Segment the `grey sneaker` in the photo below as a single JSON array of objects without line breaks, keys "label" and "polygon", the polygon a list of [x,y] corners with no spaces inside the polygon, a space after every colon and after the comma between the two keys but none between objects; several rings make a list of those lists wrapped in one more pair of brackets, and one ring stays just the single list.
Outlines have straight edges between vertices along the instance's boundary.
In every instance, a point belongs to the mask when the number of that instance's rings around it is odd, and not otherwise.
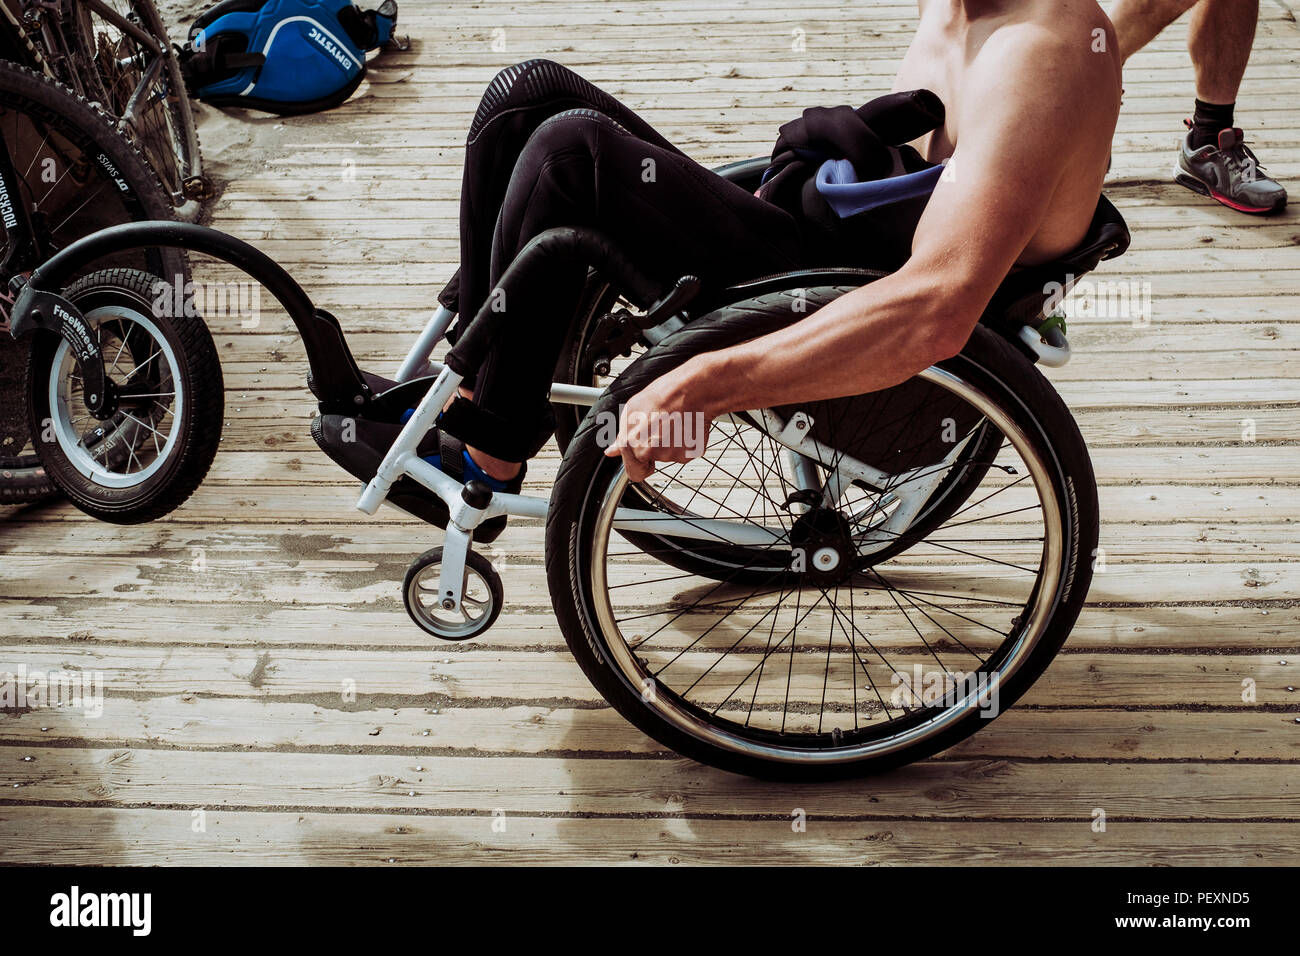
[{"label": "grey sneaker", "polygon": [[1190,132],[1182,145],[1174,172],[1176,182],[1235,210],[1256,214],[1276,213],[1285,207],[1287,199],[1285,188],[1265,175],[1254,154],[1244,143],[1241,128],[1231,128],[1220,131],[1217,145],[1207,145],[1195,150],[1190,149]]}]

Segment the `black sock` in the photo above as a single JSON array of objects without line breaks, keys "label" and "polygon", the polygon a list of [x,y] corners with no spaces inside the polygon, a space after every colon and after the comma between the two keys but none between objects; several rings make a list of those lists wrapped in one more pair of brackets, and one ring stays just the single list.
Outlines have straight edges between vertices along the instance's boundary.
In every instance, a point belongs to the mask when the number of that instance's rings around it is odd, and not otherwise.
[{"label": "black sock", "polygon": [[1195,150],[1207,145],[1217,145],[1219,131],[1233,127],[1235,104],[1213,104],[1196,99],[1191,129],[1191,148]]}]

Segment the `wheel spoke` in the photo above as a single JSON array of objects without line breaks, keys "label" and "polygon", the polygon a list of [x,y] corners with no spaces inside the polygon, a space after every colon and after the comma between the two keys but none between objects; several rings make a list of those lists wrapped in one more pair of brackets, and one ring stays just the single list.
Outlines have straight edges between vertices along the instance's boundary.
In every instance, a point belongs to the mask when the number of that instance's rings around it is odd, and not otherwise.
[{"label": "wheel spoke", "polygon": [[[768,428],[738,417],[718,427],[701,458],[661,470],[644,485],[612,487],[603,495],[597,533],[613,544],[613,512],[632,494],[641,495],[647,521],[731,521],[765,528],[781,537],[764,546],[731,544],[712,533],[706,542],[643,531],[620,532],[632,548],[601,548],[592,553],[605,563],[596,616],[611,650],[608,666],[622,670],[631,686],[649,679],[657,691],[644,705],[664,714],[681,711],[686,726],[706,727],[712,743],[742,752],[761,743],[808,750],[864,748],[938,732],[956,675],[981,672],[997,657],[1001,670],[1019,630],[1006,624],[1047,599],[1042,583],[1049,564],[1059,580],[1060,552],[1048,547],[1058,528],[1035,495],[1054,486],[1042,479],[1046,466],[996,405],[961,408],[960,391],[907,403],[888,390],[860,400],[810,405],[814,437],[825,451],[814,465],[820,500],[788,508],[796,484],[786,472],[787,452]],[[847,456],[890,473],[866,487],[841,478]],[[941,447],[929,424],[947,415],[962,423],[955,442]],[[950,529],[977,522],[982,530],[964,534]],[[904,506],[907,523],[886,520]],[[931,698],[932,680],[944,689],[941,698]]]}]

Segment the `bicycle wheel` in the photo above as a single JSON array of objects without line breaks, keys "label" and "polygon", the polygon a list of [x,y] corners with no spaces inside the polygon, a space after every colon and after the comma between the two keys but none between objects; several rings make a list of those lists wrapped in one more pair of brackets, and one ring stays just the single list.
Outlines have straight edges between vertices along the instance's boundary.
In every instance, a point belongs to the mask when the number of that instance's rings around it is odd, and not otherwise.
[{"label": "bicycle wheel", "polygon": [[[998,453],[965,503],[928,530],[916,531],[904,519],[931,496],[934,468],[909,468],[861,482],[874,414],[869,401],[845,400],[821,409],[827,424],[816,503],[791,510],[783,506],[799,482],[774,454],[768,470],[749,451],[775,444],[771,431],[741,421],[692,463],[667,466],[649,480],[654,488],[691,509],[657,516],[623,506],[628,485],[620,461],[606,458],[597,440],[601,420],[646,384],[694,355],[752,337],[772,327],[772,315],[761,309],[699,320],[653,348],[614,384],[574,437],[557,477],[546,531],[548,583],[558,620],[574,656],[602,695],[635,726],[686,756],[735,772],[787,779],[826,779],[875,772],[933,754],[970,735],[1015,702],[1044,670],[1069,633],[1086,596],[1098,531],[1095,484],[1085,445],[1060,397],[1016,349],[981,326],[962,353],[917,378],[964,408],[968,442],[989,422],[1001,437]],[[695,533],[745,558],[730,578],[679,570],[672,551],[682,536],[655,533],[661,544],[649,550],[615,525],[633,518]],[[927,429],[934,416],[918,407],[918,428]],[[895,547],[911,531],[906,549]]]},{"label": "bicycle wheel", "polygon": [[[96,0],[92,3],[65,0],[75,57],[102,92],[104,108],[117,119],[142,152],[172,198],[178,219],[196,220],[203,200],[210,190],[202,175],[200,149],[192,112],[177,59],[164,24],[152,0]],[[123,23],[144,35],[137,35]]]},{"label": "bicycle wheel", "polygon": [[158,294],[156,277],[139,271],[116,269],[98,272],[77,281],[65,292],[94,329],[115,399],[105,418],[94,417],[85,406],[79,368],[67,340],[50,333],[34,334],[27,380],[29,427],[49,429],[53,438],[36,446],[50,477],[75,505],[90,515],[119,524],[150,521],[175,509],[193,493],[207,473],[220,442],[224,392],[220,361],[205,322],[154,307]]},{"label": "bicycle wheel", "polygon": [[[153,173],[129,141],[119,134],[106,116],[70,90],[21,66],[0,63],[0,129],[22,183],[22,199],[31,211],[39,245],[44,252],[53,253],[81,236],[108,226],[131,221],[172,218],[172,207]],[[0,336],[7,340],[0,355],[7,372],[2,396],[15,413],[7,416],[4,435],[0,435],[0,502],[11,504],[39,500],[55,490],[34,448],[19,393],[13,386],[24,378],[30,342],[13,342],[7,331],[7,303],[0,294]],[[185,256],[176,249],[116,255],[105,264],[142,269],[160,276],[180,276],[181,285],[190,278]]]}]

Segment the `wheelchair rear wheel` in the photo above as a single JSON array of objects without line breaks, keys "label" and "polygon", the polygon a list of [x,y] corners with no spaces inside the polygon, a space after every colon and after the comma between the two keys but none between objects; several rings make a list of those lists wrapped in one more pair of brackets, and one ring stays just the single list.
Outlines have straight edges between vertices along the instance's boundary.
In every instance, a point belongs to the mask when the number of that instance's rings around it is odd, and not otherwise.
[{"label": "wheelchair rear wheel", "polygon": [[[889,550],[895,554],[951,516],[978,487],[1004,438],[987,420],[957,450],[950,467],[936,478],[928,497],[905,534],[900,535]],[[555,381],[606,388],[646,352],[645,344],[634,345],[629,356],[616,357],[608,374],[601,375],[593,367],[587,350],[601,317],[615,309],[631,307],[612,286],[593,273],[555,372]],[[666,546],[650,537],[628,531],[625,536],[647,552],[657,553],[676,568],[737,583],[761,582],[773,571],[760,557],[730,546],[678,539]],[[771,473],[781,464],[772,460],[783,452],[766,437],[728,423],[715,423],[716,445],[726,445],[734,455],[738,449],[755,470]],[[776,292],[731,305],[746,312],[745,328],[755,337],[790,323],[792,316],[789,294]],[[888,409],[911,402],[904,386],[871,399],[873,410],[879,409],[885,422],[875,421],[876,441],[891,441],[897,446],[906,444],[906,432],[913,423]],[[670,512],[682,510],[675,497],[651,486],[630,484],[624,495],[623,506],[651,511]],[[554,405],[557,445],[565,451],[587,412],[577,405]],[[841,286],[800,291],[810,312],[857,286]],[[717,329],[705,351],[737,343],[732,326]],[[708,319],[706,315],[694,324],[697,334]],[[827,404],[813,410],[820,418]]]},{"label": "wheelchair rear wheel", "polygon": [[[1087,593],[1098,529],[1095,484],[1084,441],[1059,396],[1014,347],[981,326],[962,354],[917,377],[944,406],[939,417],[918,408],[912,424],[961,421],[951,452],[938,463],[905,469],[890,444],[863,442],[847,417],[838,419],[838,435],[824,434],[815,493],[789,508],[789,492],[798,485],[770,428],[750,417],[717,428],[703,457],[683,465],[668,465],[650,478],[650,503],[672,500],[672,507],[630,507],[626,474],[597,444],[599,417],[690,356],[762,334],[773,320],[760,310],[698,320],[653,348],[621,375],[574,436],[558,475],[547,525],[547,571],[552,600],[568,645],[595,686],[629,721],[679,753],[730,770],[768,778],[825,779],[879,771],[935,753],[970,735],[1020,697],[1047,666],[1072,628]],[[841,402],[839,414],[879,422],[884,414],[866,398]],[[645,513],[687,537],[628,528]],[[968,448],[996,445],[992,458],[960,467]],[[945,479],[961,494],[933,499]],[[834,406],[809,416],[835,423]]]}]

